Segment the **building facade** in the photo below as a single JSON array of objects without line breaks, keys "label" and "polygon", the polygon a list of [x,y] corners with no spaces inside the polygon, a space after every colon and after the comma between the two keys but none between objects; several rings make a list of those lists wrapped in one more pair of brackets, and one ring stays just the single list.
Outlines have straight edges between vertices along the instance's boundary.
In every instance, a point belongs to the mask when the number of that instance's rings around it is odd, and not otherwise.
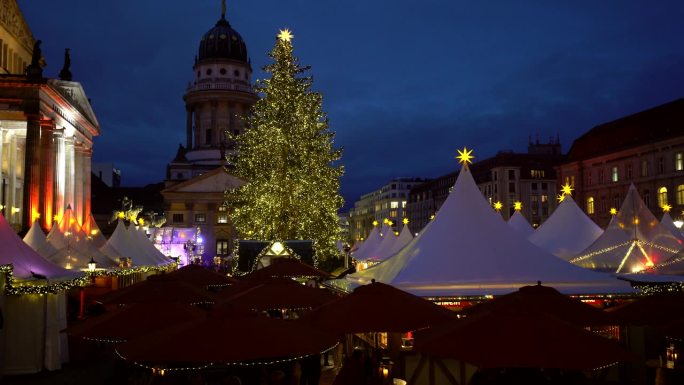
[{"label": "building facade", "polygon": [[235,146],[229,135],[240,135],[245,129],[243,118],[257,98],[251,84],[252,69],[246,46],[240,34],[232,28],[225,17],[225,7],[219,21],[202,36],[193,67],[193,80],[189,85],[183,97],[186,107],[186,144],[179,146],[176,156],[167,166],[167,176],[163,195],[167,226],[199,229],[202,242],[188,247],[194,247],[195,255],[201,256],[205,262],[212,260],[214,256],[226,256],[232,252],[235,233],[225,205],[225,192],[245,183],[225,172],[225,168],[231,169],[226,157],[235,153]]},{"label": "building facade", "polygon": [[[559,141],[551,139],[548,143],[530,142],[527,153],[512,153],[502,152],[493,157],[478,162],[470,166],[474,178],[484,196],[491,204],[502,202],[501,216],[507,221],[514,212],[514,202],[522,202],[522,213],[534,227],[538,227],[550,214],[557,205],[555,198],[557,194],[556,173],[554,168],[563,158]],[[416,187],[410,191],[406,212],[413,232],[418,232],[430,222],[448,196],[459,172],[452,172]]]},{"label": "building facade", "polygon": [[[0,75],[0,204],[4,216],[16,230],[27,230],[35,220],[39,220],[44,230],[50,230],[53,220],[60,219],[67,206],[71,206],[80,225],[86,223],[90,210],[90,185],[93,139],[100,134],[99,124],[81,84],[70,79],[68,51],[65,55],[65,63],[59,79],[48,79],[43,76],[43,60],[40,48],[40,40],[35,42],[14,0],[0,3],[2,8],[0,35],[2,39],[3,62],[15,64],[2,67],[5,74]],[[27,44],[33,44],[29,60],[25,61]]]},{"label": "building facade", "polygon": [[661,216],[661,207],[666,204],[672,206],[671,216],[676,220],[683,218],[684,202],[684,99],[680,99],[607,123],[595,127],[574,141],[568,155],[568,160],[558,167],[559,180],[574,186],[575,200],[598,225],[605,228],[611,219],[610,208],[619,209],[630,185],[634,184],[645,203],[657,217]]},{"label": "building facade", "polygon": [[372,229],[374,220],[382,224],[385,219],[392,221],[394,231],[401,230],[402,222],[406,215],[405,211],[408,199],[409,191],[413,188],[425,182],[427,179],[415,178],[405,178],[403,177],[394,179],[379,189],[363,195],[359,200],[355,202],[354,207],[350,210],[348,215],[349,225],[349,233],[350,241],[361,240],[366,238]]}]

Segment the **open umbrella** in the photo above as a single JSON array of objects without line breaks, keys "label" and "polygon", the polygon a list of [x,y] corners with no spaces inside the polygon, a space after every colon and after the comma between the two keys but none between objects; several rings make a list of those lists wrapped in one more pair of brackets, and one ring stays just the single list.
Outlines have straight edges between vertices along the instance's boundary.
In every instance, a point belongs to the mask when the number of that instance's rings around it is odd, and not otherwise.
[{"label": "open umbrella", "polygon": [[138,303],[125,306],[70,326],[65,330],[67,334],[85,339],[110,342],[121,342],[153,332],[176,324],[199,319],[205,316],[206,311],[189,305],[174,303]]},{"label": "open umbrella", "polygon": [[271,280],[249,285],[236,292],[233,290],[228,291],[229,297],[221,296],[221,300],[237,305],[257,310],[286,309],[299,309],[314,308],[338,298],[326,289],[314,288],[303,285],[291,280]]},{"label": "open umbrella", "polygon": [[617,320],[610,314],[575,299],[562,294],[553,288],[539,284],[534,286],[525,286],[514,292],[465,309],[463,313],[467,315],[474,315],[492,311],[503,310],[529,309],[542,311],[580,327],[593,326],[618,325]]},{"label": "open umbrella", "polygon": [[129,341],[116,347],[119,355],[127,360],[154,366],[198,364],[226,364],[246,362],[269,362],[282,359],[297,358],[322,352],[337,344],[336,338],[328,334],[312,329],[310,325],[294,320],[275,319],[253,313],[227,311],[223,310],[213,311],[201,320],[189,322]]},{"label": "open umbrella", "polygon": [[455,316],[452,312],[429,301],[397,289],[389,285],[378,282],[373,282],[367,285],[356,288],[352,293],[337,300],[325,304],[301,317],[312,324],[337,334],[375,332],[407,332],[454,320]]},{"label": "open umbrella", "polygon": [[257,279],[275,277],[298,278],[330,278],[330,274],[324,271],[320,270],[301,262],[294,258],[276,258],[270,265],[252,272],[245,277],[248,279]]},{"label": "open umbrella", "polygon": [[481,314],[432,328],[428,331],[416,333],[414,345],[414,351],[438,357],[458,359],[482,368],[546,368],[569,369],[593,369],[618,362],[631,360],[632,356],[615,341],[602,337],[542,312],[521,310],[516,312],[498,311]]},{"label": "open umbrella", "polygon": [[171,277],[200,288],[215,287],[221,287],[234,284],[239,281],[235,279],[227,276],[207,269],[198,265],[192,264],[180,268],[166,275]]},{"label": "open umbrella", "polygon": [[208,292],[174,278],[161,275],[153,275],[144,281],[128,287],[111,292],[99,299],[99,302],[106,304],[122,304],[139,303],[162,302],[174,302],[191,304],[196,303],[214,302],[214,297]]}]

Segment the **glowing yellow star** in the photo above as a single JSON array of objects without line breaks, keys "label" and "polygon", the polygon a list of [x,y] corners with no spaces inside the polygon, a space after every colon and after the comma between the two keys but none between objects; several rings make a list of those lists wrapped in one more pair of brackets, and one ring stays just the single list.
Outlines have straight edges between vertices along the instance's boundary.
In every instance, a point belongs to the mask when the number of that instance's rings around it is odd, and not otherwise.
[{"label": "glowing yellow star", "polygon": [[383,219],[383,224],[389,224],[389,222],[390,222],[388,218],[384,218],[386,219]]},{"label": "glowing yellow star", "polygon": [[672,206],[668,204],[665,204],[661,206],[662,210],[666,213],[670,212],[670,211],[672,207]]},{"label": "glowing yellow star", "polygon": [[140,226],[144,225],[145,222],[143,218],[138,218],[138,223]]},{"label": "glowing yellow star", "polygon": [[565,195],[563,194],[558,194],[556,198],[558,202],[559,203],[563,202],[565,198]]},{"label": "glowing yellow star", "polygon": [[393,227],[393,222],[390,220],[388,220],[387,225],[391,227],[392,225]]},{"label": "glowing yellow star", "polygon": [[402,221],[404,225],[407,225],[409,223],[409,219],[407,218],[403,218],[403,221]]},{"label": "glowing yellow star", "polygon": [[493,206],[494,208],[497,212],[501,210],[503,206],[502,202],[498,201],[496,202],[495,202]]},{"label": "glowing yellow star", "polygon": [[455,157],[460,161],[458,162],[467,165],[468,163],[472,163],[472,159],[475,157],[471,155],[473,150],[469,150],[464,146],[463,150],[457,150],[458,154],[459,155]]},{"label": "glowing yellow star", "polygon": [[375,219],[372,223],[372,224],[374,227],[378,225],[378,221],[376,220]]},{"label": "glowing yellow star", "polygon": [[521,211],[522,209],[522,202],[518,201],[514,202],[514,210],[517,211]]},{"label": "glowing yellow star", "polygon": [[434,214],[432,215],[431,215],[429,219],[432,220],[434,220],[435,216]]},{"label": "glowing yellow star", "polygon": [[561,188],[562,194],[567,195],[571,195],[573,190],[574,190],[572,187],[569,183],[565,183],[567,184],[561,186]]},{"label": "glowing yellow star", "polygon": [[610,214],[613,215],[617,215],[617,211],[618,212],[616,208],[614,208],[614,207],[610,209]]},{"label": "glowing yellow star", "polygon": [[294,36],[289,29],[285,28],[287,29],[282,29],[278,35],[278,38],[282,41],[286,42],[290,42]]},{"label": "glowing yellow star", "polygon": [[118,212],[118,215],[117,215],[119,219],[124,219],[125,217],[125,213],[122,211]]}]

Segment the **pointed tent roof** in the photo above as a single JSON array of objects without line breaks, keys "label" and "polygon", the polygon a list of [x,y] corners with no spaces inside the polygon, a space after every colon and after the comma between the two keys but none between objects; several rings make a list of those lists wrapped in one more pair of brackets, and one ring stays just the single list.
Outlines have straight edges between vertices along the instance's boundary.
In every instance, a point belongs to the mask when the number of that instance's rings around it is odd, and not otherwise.
[{"label": "pointed tent roof", "polygon": [[589,268],[624,273],[637,272],[665,262],[678,252],[683,247],[679,240],[665,228],[659,222],[646,206],[632,183],[618,214],[612,220],[602,235],[593,243],[570,262]]},{"label": "pointed tent roof", "polygon": [[660,222],[662,226],[671,232],[675,237],[681,241],[684,241],[684,235],[679,228],[676,227],[673,220],[670,215],[669,212],[665,212]]},{"label": "pointed tent roof", "polygon": [[569,260],[576,256],[584,250],[595,241],[604,231],[590,219],[575,202],[571,196],[566,195],[562,202],[557,207],[549,218],[528,238],[530,242],[551,253],[565,260]]},{"label": "pointed tent roof", "polygon": [[138,228],[134,225],[130,223],[128,230],[135,247],[140,253],[144,253],[149,259],[156,261],[156,265],[164,265],[173,262],[168,258],[155,247],[145,233],[145,231],[142,227]]},{"label": "pointed tent roof", "polygon": [[374,226],[368,237],[366,239],[352,255],[355,259],[360,260],[367,260],[369,257],[380,244],[382,240],[382,236],[381,236],[377,226]]},{"label": "pointed tent roof", "polygon": [[133,238],[126,228],[123,221],[119,220],[115,229],[115,230],[105,245],[100,250],[111,258],[114,259],[122,257],[131,258],[135,266],[157,266],[160,264],[158,260],[152,258],[146,253],[140,250],[135,246],[137,242]]},{"label": "pointed tent roof", "polygon": [[389,229],[383,234],[382,240],[378,246],[367,259],[370,260],[377,261],[384,260],[392,254],[388,254],[393,248],[397,240],[397,237],[391,229]]},{"label": "pointed tent roof", "polygon": [[374,254],[376,254],[370,259],[380,261],[385,260],[395,254],[410,242],[413,238],[408,225],[404,225],[400,234],[397,236],[392,235],[389,242],[385,242],[385,236],[382,243]]},{"label": "pointed tent roof", "polygon": [[519,210],[516,210],[515,212],[508,221],[508,224],[517,231],[521,233],[525,238],[529,237],[535,230],[529,223]]},{"label": "pointed tent roof", "polygon": [[58,251],[48,242],[47,238],[39,224],[39,221],[34,221],[30,229],[24,237],[23,239],[25,243],[31,247],[34,251],[38,252],[41,256],[46,257]]},{"label": "pointed tent roof", "polygon": [[430,225],[409,244],[391,258],[375,266],[346,277],[348,285],[365,284],[374,279],[421,296],[441,296],[502,294],[514,291],[520,287],[540,281],[566,294],[632,292],[629,285],[605,274],[593,272],[573,265],[559,259],[522,238],[492,209],[479,190],[468,167],[463,167],[451,192]]},{"label": "pointed tent roof", "polygon": [[[39,253],[52,262],[67,269],[82,269],[87,268],[91,258],[97,263],[98,267],[107,268],[116,267],[117,263],[111,258],[100,252],[91,240],[86,235],[73,217],[73,213],[70,207],[68,207],[59,223],[55,222],[47,237],[49,247],[42,248]],[[66,234],[62,229],[66,229]]]},{"label": "pointed tent roof", "polygon": [[107,241],[106,237],[102,233],[94,218],[91,213],[88,217],[88,221],[87,226],[83,226],[89,230],[89,236],[93,243],[98,249],[102,247]]},{"label": "pointed tent roof", "polygon": [[14,231],[7,222],[2,214],[0,214],[0,246],[0,265],[13,264],[13,274],[16,278],[23,279],[32,279],[35,273],[44,276],[51,280],[72,279],[83,274],[79,272],[66,270],[52,263],[41,256],[23,241]]}]

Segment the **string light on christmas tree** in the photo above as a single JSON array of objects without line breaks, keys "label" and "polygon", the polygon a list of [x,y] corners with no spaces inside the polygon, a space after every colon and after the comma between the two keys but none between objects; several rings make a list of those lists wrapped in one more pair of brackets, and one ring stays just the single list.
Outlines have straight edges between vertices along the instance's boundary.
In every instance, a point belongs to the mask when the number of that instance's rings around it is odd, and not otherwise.
[{"label": "string light on christmas tree", "polygon": [[474,159],[474,156],[470,154],[472,154],[473,150],[469,150],[464,146],[463,150],[457,150],[458,155],[456,157],[460,163],[467,166],[467,164],[472,163],[472,159]]}]

